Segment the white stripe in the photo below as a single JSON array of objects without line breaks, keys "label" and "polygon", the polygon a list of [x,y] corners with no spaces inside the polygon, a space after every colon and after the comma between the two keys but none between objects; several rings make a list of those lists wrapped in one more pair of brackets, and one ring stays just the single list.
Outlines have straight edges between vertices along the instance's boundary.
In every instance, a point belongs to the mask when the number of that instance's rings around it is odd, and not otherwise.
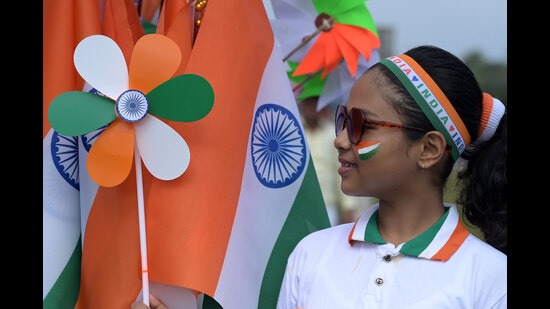
[{"label": "white stripe", "polygon": [[489,140],[494,134],[499,124],[501,119],[504,115],[505,107],[501,101],[493,97],[493,106],[487,125],[485,129],[478,138],[476,142],[483,142]]},{"label": "white stripe", "polygon": [[369,221],[374,212],[378,209],[378,204],[375,204],[370,207],[366,209],[364,213],[359,217],[355,224],[355,229],[353,230],[353,234],[351,235],[353,240],[362,241],[364,241],[366,228]]},{"label": "white stripe", "polygon": [[365,147],[359,149],[359,154],[364,154],[369,152],[376,148],[380,145],[380,143],[376,143],[376,144]]},{"label": "white stripe", "polygon": [[459,220],[460,220],[457,207],[449,204],[445,204],[445,207],[450,207],[448,216],[444,222],[442,226],[428,247],[424,251],[419,254],[419,257],[429,259],[435,254],[442,248],[443,248],[455,230]]},{"label": "white stripe", "polygon": [[59,277],[74,251],[80,235],[79,206],[79,191],[71,185],[60,175],[55,166],[52,159],[50,147],[52,136],[54,131],[51,128],[43,141],[43,298],[45,298]]},{"label": "white stripe", "polygon": [[88,174],[88,170],[86,166],[86,161],[88,154],[82,143],[81,139],[79,139],[79,153],[80,175],[80,198],[81,220],[81,229],[83,244],[82,242],[82,247],[84,247],[85,232],[87,220],[91,209],[95,199],[95,197],[99,188],[98,184],[94,182]]},{"label": "white stripe", "polygon": [[[81,219],[82,247],[84,247],[85,232],[87,220],[96,195],[99,188],[98,184],[93,181],[89,175],[87,167],[86,162],[88,156],[88,152],[84,146],[81,138],[79,138],[79,162],[80,170],[79,174],[80,190],[80,199]],[[83,91],[88,92],[92,91],[94,89],[87,83],[84,84]],[[92,146],[95,141],[95,138],[91,143]],[[97,133],[95,131],[90,133],[91,134]]]},{"label": "white stripe", "polygon": [[[239,202],[225,260],[216,291],[215,297],[225,308],[257,308],[261,281],[272,249],[299,190],[306,171],[293,183],[284,188],[276,189],[266,187],[259,182],[254,172],[250,150],[247,154]],[[299,119],[299,113],[283,64],[281,55],[274,48],[264,71],[255,106],[255,111],[262,105],[268,103],[278,104],[288,109]],[[247,148],[251,147],[250,137]],[[305,156],[309,159],[309,151]],[[297,121],[302,130],[301,122]]]}]

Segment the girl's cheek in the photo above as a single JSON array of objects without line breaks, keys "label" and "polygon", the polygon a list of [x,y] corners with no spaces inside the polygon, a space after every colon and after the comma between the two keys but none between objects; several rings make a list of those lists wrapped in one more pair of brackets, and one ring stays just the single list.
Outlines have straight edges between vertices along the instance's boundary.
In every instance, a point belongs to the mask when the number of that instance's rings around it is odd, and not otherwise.
[{"label": "girl's cheek", "polygon": [[377,153],[380,147],[380,142],[378,141],[363,141],[357,144],[357,149],[359,157],[362,160],[367,160],[369,159]]}]

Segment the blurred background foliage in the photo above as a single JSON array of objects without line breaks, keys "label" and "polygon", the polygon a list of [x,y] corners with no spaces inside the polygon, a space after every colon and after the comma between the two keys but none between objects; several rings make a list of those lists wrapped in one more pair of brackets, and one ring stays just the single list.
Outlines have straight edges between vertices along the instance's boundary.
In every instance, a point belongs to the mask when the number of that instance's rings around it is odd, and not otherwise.
[{"label": "blurred background foliage", "polygon": [[483,91],[489,93],[500,100],[507,107],[507,63],[491,62],[487,60],[481,52],[477,51],[473,51],[465,56],[463,60],[470,68],[474,73]]}]

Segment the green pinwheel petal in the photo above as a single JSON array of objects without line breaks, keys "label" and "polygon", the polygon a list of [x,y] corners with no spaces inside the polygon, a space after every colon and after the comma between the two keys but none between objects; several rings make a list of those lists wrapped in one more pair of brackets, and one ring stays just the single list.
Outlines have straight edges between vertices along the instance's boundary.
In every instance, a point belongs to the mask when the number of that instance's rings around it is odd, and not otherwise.
[{"label": "green pinwheel petal", "polygon": [[48,119],[53,129],[62,135],[71,136],[78,136],[86,134],[103,126],[113,121],[116,117],[113,100],[97,94],[79,91],[72,91],[60,94],[52,101],[48,110]]},{"label": "green pinwheel petal", "polygon": [[172,78],[153,89],[146,95],[149,102],[149,113],[168,120],[184,122],[189,122],[199,120],[208,114],[212,108],[214,103],[214,93],[212,88],[208,81],[199,75],[191,74],[183,74]]},{"label": "green pinwheel petal", "polygon": [[336,3],[332,0],[312,0],[314,7],[318,13],[325,13],[334,17],[336,23],[351,25],[367,29],[373,32],[378,36],[375,24],[370,12],[365,4],[365,0],[352,0],[340,1]]},{"label": "green pinwheel petal", "polygon": [[[320,96],[322,92],[326,82],[326,78],[321,80],[321,72],[318,72],[304,83],[301,86],[302,90],[299,95],[297,99],[301,100],[305,99],[309,97]],[[298,84],[302,82],[307,78],[309,78],[307,75],[293,76],[292,75],[299,63],[289,61],[287,62],[291,70],[288,74],[289,78],[294,82]]]}]

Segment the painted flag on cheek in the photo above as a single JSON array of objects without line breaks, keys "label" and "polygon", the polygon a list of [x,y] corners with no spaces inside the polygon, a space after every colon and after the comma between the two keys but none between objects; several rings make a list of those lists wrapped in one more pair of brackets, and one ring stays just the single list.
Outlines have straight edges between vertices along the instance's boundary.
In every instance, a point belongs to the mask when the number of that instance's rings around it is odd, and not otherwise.
[{"label": "painted flag on cheek", "polygon": [[[209,0],[207,8],[185,72],[201,75],[212,84],[215,99],[213,109],[204,119],[191,123],[170,123],[190,144],[191,158],[189,168],[181,177],[169,182],[153,179],[146,203],[150,277],[152,281],[175,286],[186,287],[206,294],[224,308],[275,308],[287,258],[297,242],[307,234],[330,226],[329,220],[307,146],[296,103],[261,0]],[[202,308],[215,308],[216,304],[205,301]]]},{"label": "painted flag on cheek", "polygon": [[380,142],[378,141],[365,141],[364,142],[360,142],[357,146],[359,157],[361,160],[365,160],[369,159],[377,153],[380,147]]}]

